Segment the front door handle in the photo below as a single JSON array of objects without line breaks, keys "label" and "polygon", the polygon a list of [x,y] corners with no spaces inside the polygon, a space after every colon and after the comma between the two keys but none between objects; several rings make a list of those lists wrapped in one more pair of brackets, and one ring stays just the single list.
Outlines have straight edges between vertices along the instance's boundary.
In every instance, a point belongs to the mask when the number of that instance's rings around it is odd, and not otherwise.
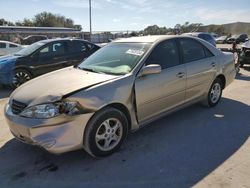
[{"label": "front door handle", "polygon": [[185,76],[185,72],[180,72],[175,75],[179,78],[183,78]]},{"label": "front door handle", "polygon": [[216,67],[216,63],[214,62],[212,62],[211,65],[212,67]]}]

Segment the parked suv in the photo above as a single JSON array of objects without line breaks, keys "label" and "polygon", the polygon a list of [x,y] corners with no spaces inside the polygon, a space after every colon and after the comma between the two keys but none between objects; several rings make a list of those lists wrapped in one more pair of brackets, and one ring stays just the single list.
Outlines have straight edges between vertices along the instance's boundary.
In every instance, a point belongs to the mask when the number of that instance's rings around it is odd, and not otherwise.
[{"label": "parked suv", "polygon": [[37,42],[12,55],[0,57],[0,84],[11,85],[17,87],[31,79],[40,75],[59,69],[70,66],[76,65],[96,51],[100,48],[94,44],[88,42],[83,40],[73,39],[52,39],[50,40],[45,40]]},{"label": "parked suv", "polygon": [[246,34],[241,34],[239,35],[234,35],[231,37],[227,39],[227,43],[230,44],[234,43],[235,41],[237,44],[246,42],[248,39],[248,35]]}]

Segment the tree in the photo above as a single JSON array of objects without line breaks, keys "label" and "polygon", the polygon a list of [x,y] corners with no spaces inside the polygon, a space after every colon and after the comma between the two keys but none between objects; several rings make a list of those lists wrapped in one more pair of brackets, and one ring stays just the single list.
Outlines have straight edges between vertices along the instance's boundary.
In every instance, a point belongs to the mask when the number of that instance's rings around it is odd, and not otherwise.
[{"label": "tree", "polygon": [[14,26],[14,23],[9,21],[6,21],[6,20],[2,18],[1,20],[0,18],[0,26],[4,26],[5,25],[10,26]]}]

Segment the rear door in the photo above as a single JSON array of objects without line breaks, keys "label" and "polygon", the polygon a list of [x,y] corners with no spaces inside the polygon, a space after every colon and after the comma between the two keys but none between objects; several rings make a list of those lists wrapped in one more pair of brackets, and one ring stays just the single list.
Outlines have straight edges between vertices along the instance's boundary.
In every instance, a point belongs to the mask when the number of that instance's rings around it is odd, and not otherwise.
[{"label": "rear door", "polygon": [[78,40],[74,40],[70,42],[70,46],[71,46],[70,50],[70,54],[67,59],[70,65],[76,65],[83,61],[86,58],[91,54],[90,47],[87,42]]},{"label": "rear door", "polygon": [[178,39],[181,50],[182,51],[183,61],[186,65],[187,73],[186,97],[186,101],[189,101],[201,96],[206,92],[207,92],[207,88],[215,77],[217,69],[217,65],[216,57],[200,42],[194,39],[188,38],[181,38],[183,39]]},{"label": "rear door", "polygon": [[145,65],[153,64],[157,64],[161,65],[162,69],[160,74],[149,75],[141,77],[137,77],[135,81],[135,90],[136,98],[137,112],[139,123],[142,123],[155,116],[160,114],[165,111],[177,106],[183,103],[185,98],[186,71],[185,65],[181,64],[178,47],[175,40],[167,40],[157,45],[148,58],[145,63]]}]

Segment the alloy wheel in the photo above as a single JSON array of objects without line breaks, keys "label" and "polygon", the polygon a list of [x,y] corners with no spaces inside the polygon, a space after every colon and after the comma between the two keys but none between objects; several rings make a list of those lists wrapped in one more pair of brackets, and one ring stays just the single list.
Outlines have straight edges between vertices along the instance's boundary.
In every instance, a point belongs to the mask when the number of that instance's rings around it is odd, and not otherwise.
[{"label": "alloy wheel", "polygon": [[16,87],[18,87],[28,81],[31,80],[31,77],[29,73],[25,71],[17,71],[14,76],[13,79],[13,85]]},{"label": "alloy wheel", "polygon": [[210,94],[210,99],[212,103],[214,103],[218,102],[219,98],[220,100],[221,92],[221,85],[219,83],[215,83],[212,88]]},{"label": "alloy wheel", "polygon": [[121,123],[118,119],[114,118],[110,118],[102,122],[97,131],[95,137],[95,141],[98,148],[102,151],[109,151],[116,147],[119,143],[122,137],[123,133],[123,127]]}]

